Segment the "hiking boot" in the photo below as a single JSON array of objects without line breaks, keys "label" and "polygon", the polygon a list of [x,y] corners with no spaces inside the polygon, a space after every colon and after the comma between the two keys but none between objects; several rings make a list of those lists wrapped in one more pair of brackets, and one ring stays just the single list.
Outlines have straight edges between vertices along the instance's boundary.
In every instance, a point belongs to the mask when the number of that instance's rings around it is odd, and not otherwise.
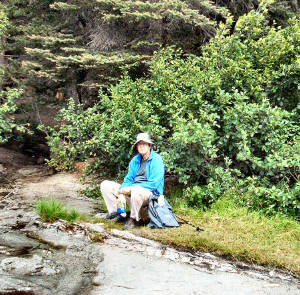
[{"label": "hiking boot", "polygon": [[132,229],[136,227],[137,225],[137,221],[135,219],[131,218],[130,218],[128,222],[127,222],[123,228],[123,230]]},{"label": "hiking boot", "polygon": [[116,218],[118,216],[117,212],[111,212],[113,213],[109,213],[106,215],[106,219],[110,220]]},{"label": "hiking boot", "polygon": [[115,218],[111,219],[112,221],[119,222],[123,223],[127,221],[129,219],[126,217],[124,217],[120,215],[117,215]]}]

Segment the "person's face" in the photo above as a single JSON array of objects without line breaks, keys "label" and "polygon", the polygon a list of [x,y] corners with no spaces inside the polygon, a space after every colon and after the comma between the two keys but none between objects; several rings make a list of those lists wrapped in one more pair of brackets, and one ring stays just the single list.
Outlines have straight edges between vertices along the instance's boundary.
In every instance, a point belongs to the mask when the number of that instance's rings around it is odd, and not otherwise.
[{"label": "person's face", "polygon": [[150,155],[151,151],[151,145],[148,143],[143,141],[139,141],[137,144],[137,149],[140,154],[144,157],[145,156]]}]

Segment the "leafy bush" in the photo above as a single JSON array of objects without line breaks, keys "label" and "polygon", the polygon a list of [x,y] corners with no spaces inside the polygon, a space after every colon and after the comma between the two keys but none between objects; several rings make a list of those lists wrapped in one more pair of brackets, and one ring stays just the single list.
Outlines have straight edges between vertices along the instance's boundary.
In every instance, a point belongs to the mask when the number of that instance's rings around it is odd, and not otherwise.
[{"label": "leafy bush", "polygon": [[[87,159],[94,156],[98,160],[91,166],[94,173],[100,170],[105,170],[113,173],[124,172],[132,155],[132,144],[137,133],[142,131],[151,133],[156,142],[165,161],[167,171],[180,176],[180,181],[187,185],[198,184],[195,188],[188,189],[191,205],[208,206],[231,188],[240,189],[251,198],[253,207],[264,208],[269,214],[279,210],[287,214],[296,215],[299,211],[298,188],[300,155],[299,94],[298,90],[299,78],[300,29],[298,20],[292,19],[289,26],[283,29],[268,26],[264,17],[265,10],[263,6],[262,12],[252,11],[237,21],[233,35],[229,33],[233,21],[221,27],[216,37],[203,50],[201,56],[183,55],[182,51],[171,48],[166,48],[155,55],[151,63],[149,77],[133,80],[126,75],[117,85],[112,87],[109,94],[100,93],[100,102],[93,107],[85,109],[81,107],[75,113],[74,104],[70,103],[69,108],[62,111],[62,124],[58,131],[53,131],[49,139],[53,154],[52,165],[71,166],[75,159]],[[254,186],[246,186],[249,177],[257,179]]]},{"label": "leafy bush", "polygon": [[202,208],[207,209],[219,199],[224,196],[229,200],[233,201],[237,206],[241,207],[241,206],[249,208],[251,210],[259,210],[263,212],[267,215],[273,215],[279,213],[285,216],[287,215],[294,216],[299,220],[300,206],[299,198],[300,192],[299,182],[293,188],[290,188],[285,181],[276,185],[276,186],[269,183],[266,179],[258,180],[257,177],[248,177],[248,178],[237,180],[233,183],[231,178],[233,186],[229,189],[224,183],[216,182],[209,182],[208,185],[195,185],[186,189],[184,192],[183,198],[189,206],[196,208]]},{"label": "leafy bush", "polygon": [[[101,190],[99,184],[93,183],[88,187],[79,191],[80,195],[82,195],[86,197],[94,199],[98,199],[101,195]],[[100,200],[100,203],[102,203],[102,197]]]},{"label": "leafy bush", "polygon": [[[5,68],[2,63],[0,66],[0,144],[6,143],[10,138],[12,134],[13,129],[16,128],[20,131],[24,131],[27,129],[23,126],[15,123],[13,115],[17,108],[15,101],[20,98],[23,93],[23,89],[9,88],[3,90],[3,81],[5,77],[6,73]],[[4,37],[7,32],[7,28],[9,24],[8,19],[4,10],[4,6],[0,2],[0,50],[1,54],[5,47],[4,41],[5,39]]]},{"label": "leafy bush", "polygon": [[0,144],[2,144],[8,141],[12,134],[13,128],[17,128],[21,131],[25,131],[25,130],[24,126],[19,125],[15,124],[13,115],[17,108],[15,104],[15,99],[19,98],[22,95],[23,91],[21,90],[15,89],[11,89],[7,91],[1,91],[0,94],[0,102],[3,101],[3,102],[0,106]]},{"label": "leafy bush", "polygon": [[284,181],[279,182],[275,185],[269,182],[268,178],[260,179],[256,178],[258,177],[250,177],[239,181],[239,189],[235,198],[236,203],[241,205],[246,206],[252,209],[258,209],[263,211],[268,215],[272,215],[277,212],[283,215],[289,215],[294,216],[299,220],[300,206],[299,196],[300,194],[300,187],[298,181],[292,188]]}]

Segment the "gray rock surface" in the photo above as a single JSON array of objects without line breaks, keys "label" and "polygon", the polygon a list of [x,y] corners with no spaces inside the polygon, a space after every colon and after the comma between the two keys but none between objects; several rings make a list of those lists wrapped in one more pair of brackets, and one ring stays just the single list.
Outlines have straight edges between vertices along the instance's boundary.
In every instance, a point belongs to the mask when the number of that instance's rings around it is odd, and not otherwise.
[{"label": "gray rock surface", "polygon": [[[0,250],[0,294],[18,294],[22,292],[28,292],[28,294],[37,294],[46,295],[59,294],[63,295],[68,294],[79,294],[92,284],[92,280],[97,272],[97,266],[103,259],[103,255],[99,245],[90,243],[84,240],[72,239],[69,240],[70,244],[66,248],[62,249],[53,248],[49,244],[29,238],[23,232],[8,231],[1,231]],[[58,241],[55,245],[65,247],[65,244]],[[53,235],[52,240],[56,239],[58,235]],[[47,237],[51,239],[49,231]]]},{"label": "gray rock surface", "polygon": [[254,278],[244,274],[215,271],[210,271],[205,268],[201,268],[178,261],[174,261],[161,257],[150,256],[115,246],[104,244],[101,249],[104,254],[104,259],[98,266],[102,271],[101,275],[102,285],[94,287],[88,295],[136,295],[141,294],[145,295],[160,294],[166,295],[170,294],[177,295],[237,295],[299,295],[299,290],[297,286],[288,282],[272,283],[263,279]]}]

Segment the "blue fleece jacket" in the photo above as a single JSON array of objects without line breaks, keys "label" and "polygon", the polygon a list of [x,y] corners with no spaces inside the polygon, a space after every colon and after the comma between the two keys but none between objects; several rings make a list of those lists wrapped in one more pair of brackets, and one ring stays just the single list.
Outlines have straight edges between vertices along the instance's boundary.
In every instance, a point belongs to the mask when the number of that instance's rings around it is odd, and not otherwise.
[{"label": "blue fleece jacket", "polygon": [[138,183],[133,183],[141,164],[142,155],[140,154],[134,157],[131,161],[129,165],[129,169],[128,173],[124,179],[124,181],[120,188],[124,187],[133,186],[140,186],[145,188],[157,194],[163,194],[164,188],[164,174],[165,170],[163,160],[161,156],[152,150],[150,156],[147,161],[146,167],[147,175],[148,180],[146,182]]}]

